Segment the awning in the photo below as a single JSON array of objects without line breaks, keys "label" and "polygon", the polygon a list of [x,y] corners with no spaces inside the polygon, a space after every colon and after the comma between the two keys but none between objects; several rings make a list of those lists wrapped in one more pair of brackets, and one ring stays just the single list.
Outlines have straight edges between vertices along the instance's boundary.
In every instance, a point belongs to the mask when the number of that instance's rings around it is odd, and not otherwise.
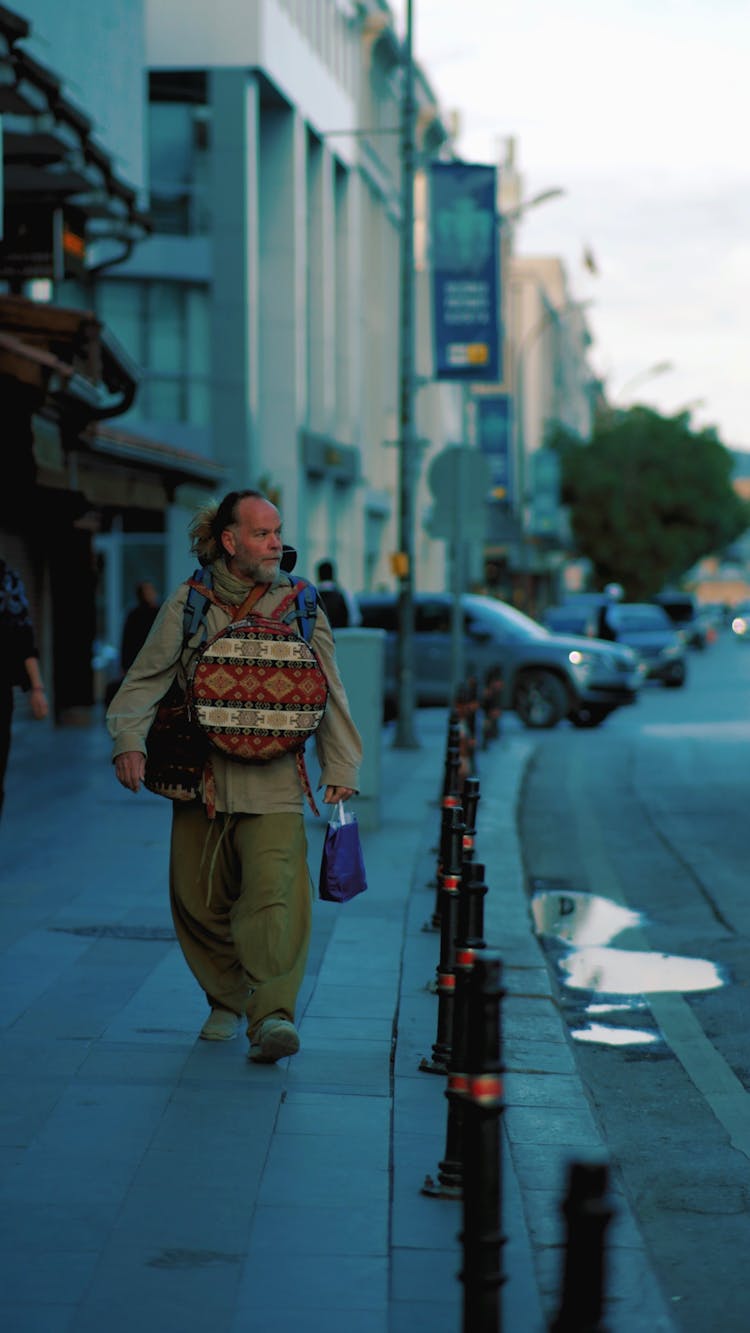
[{"label": "awning", "polygon": [[189,451],[180,449],[118,428],[92,425],[80,437],[81,446],[93,454],[135,465],[141,470],[158,472],[175,485],[186,483],[198,483],[202,485],[219,486],[224,476],[224,469],[212,460]]},{"label": "awning", "polygon": [[37,390],[41,402],[54,414],[62,416],[73,401],[83,407],[89,419],[103,420],[124,413],[132,405],[139,378],[138,367],[93,312],[76,310],[45,303],[33,302],[21,297],[0,296],[0,375]]},{"label": "awning", "polygon": [[[50,277],[60,279],[121,261],[151,228],[147,216],[138,208],[135,191],[115,174],[110,156],[94,141],[92,121],[66,96],[61,82],[52,72],[25,52],[20,44],[30,34],[29,24],[0,4],[0,113],[3,119],[3,170],[5,201],[5,228],[0,243],[0,278]],[[98,261],[91,248],[99,241],[117,242],[115,253]],[[72,243],[65,247],[66,231]]]}]

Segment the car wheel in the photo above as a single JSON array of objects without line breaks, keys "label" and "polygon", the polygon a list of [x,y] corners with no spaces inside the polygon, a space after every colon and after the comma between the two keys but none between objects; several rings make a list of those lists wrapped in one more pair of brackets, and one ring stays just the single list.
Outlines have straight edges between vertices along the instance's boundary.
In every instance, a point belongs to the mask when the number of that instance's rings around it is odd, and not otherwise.
[{"label": "car wheel", "polygon": [[669,677],[665,678],[663,683],[666,688],[679,688],[683,687],[686,681],[687,673],[684,664],[680,663],[673,670]]},{"label": "car wheel", "polygon": [[586,728],[589,729],[599,726],[606,718],[609,714],[611,710],[600,706],[591,706],[589,707],[583,707],[569,714],[569,719],[574,726],[580,729]]},{"label": "car wheel", "polygon": [[545,729],[555,727],[568,711],[568,699],[565,687],[559,679],[549,672],[541,670],[526,671],[520,678],[517,684],[515,698],[515,710],[525,726],[534,729]]}]

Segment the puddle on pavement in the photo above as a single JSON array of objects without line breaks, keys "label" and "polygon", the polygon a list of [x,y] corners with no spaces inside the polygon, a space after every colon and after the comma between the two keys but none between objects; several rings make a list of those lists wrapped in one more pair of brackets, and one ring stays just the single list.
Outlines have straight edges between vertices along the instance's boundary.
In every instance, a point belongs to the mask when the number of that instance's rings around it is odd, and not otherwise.
[{"label": "puddle on pavement", "polygon": [[643,921],[642,915],[601,896],[574,891],[551,892],[541,891],[533,895],[531,903],[536,932],[542,936],[551,936],[570,943],[579,948],[589,945],[605,945],[625,929],[641,925]]},{"label": "puddle on pavement", "polygon": [[[632,1028],[619,1021],[621,1015],[632,1015],[636,1010],[648,1008],[647,996],[658,993],[689,993],[710,991],[726,984],[722,971],[709,960],[648,951],[611,947],[611,941],[626,930],[643,925],[645,916],[603,897],[561,887],[537,890],[531,897],[531,910],[537,934],[553,954],[561,983],[568,992],[587,992],[608,999],[579,1008],[571,1032],[575,1040],[616,1046],[653,1045],[661,1042],[660,1032],[646,1028]],[[590,1022],[593,1017],[610,1018],[612,1022]]]},{"label": "puddle on pavement", "polygon": [[583,1042],[619,1046],[657,1045],[661,1039],[658,1033],[644,1030],[593,1023],[580,1028],[571,1029],[571,1034],[575,1040]]}]

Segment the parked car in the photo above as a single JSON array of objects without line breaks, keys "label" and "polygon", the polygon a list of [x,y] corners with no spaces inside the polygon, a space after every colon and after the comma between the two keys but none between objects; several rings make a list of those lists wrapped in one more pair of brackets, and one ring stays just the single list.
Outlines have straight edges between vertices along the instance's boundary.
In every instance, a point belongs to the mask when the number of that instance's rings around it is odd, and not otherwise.
[{"label": "parked car", "polygon": [[564,633],[593,638],[597,638],[598,608],[587,602],[572,601],[545,609],[542,618],[542,624],[553,633]]},{"label": "parked car", "polygon": [[[635,702],[641,681],[637,656],[627,647],[590,641],[585,638],[553,634],[517,609],[490,597],[465,593],[461,599],[464,632],[465,674],[483,684],[489,673],[499,671],[503,681],[503,708],[514,709],[526,727],[551,728],[567,716],[575,726],[592,727],[602,722],[615,708]],[[415,631],[414,635],[415,691],[418,706],[445,705],[451,703],[451,628],[452,596],[446,593],[415,594]],[[397,697],[396,659],[398,620],[398,603],[395,594],[371,594],[358,596],[363,626],[386,629],[385,694],[386,715],[394,716]]]},{"label": "parked car", "polygon": [[648,677],[659,680],[667,687],[680,687],[685,684],[687,677],[686,648],[684,639],[662,607],[652,603],[618,603],[610,608],[609,617],[618,644],[626,644],[639,654],[646,666]]},{"label": "parked car", "polygon": [[746,600],[738,603],[734,606],[731,623],[731,628],[734,638],[740,641],[750,642],[750,601]]},{"label": "parked car", "polygon": [[691,593],[675,590],[665,590],[651,598],[654,604],[663,608],[674,626],[681,631],[688,646],[701,650],[705,648],[709,640],[706,620],[701,614],[696,598]]}]

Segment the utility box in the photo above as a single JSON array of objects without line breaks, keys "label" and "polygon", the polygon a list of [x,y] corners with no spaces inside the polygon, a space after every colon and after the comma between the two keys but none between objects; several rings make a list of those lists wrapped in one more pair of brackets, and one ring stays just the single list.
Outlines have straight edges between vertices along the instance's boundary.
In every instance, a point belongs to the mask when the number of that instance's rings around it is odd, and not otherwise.
[{"label": "utility box", "polygon": [[386,633],[383,629],[354,628],[335,630],[336,656],[340,673],[346,690],[353,719],[361,736],[363,745],[363,759],[360,777],[360,794],[352,800],[352,808],[363,831],[380,828],[381,776],[385,645]]}]

